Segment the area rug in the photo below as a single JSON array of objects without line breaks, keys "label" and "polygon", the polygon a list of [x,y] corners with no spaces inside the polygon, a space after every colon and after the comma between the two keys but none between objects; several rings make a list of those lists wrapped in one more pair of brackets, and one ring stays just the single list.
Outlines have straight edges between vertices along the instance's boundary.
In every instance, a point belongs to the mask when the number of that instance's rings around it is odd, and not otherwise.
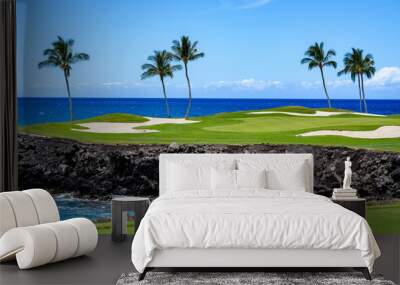
[{"label": "area rug", "polygon": [[322,272],[318,273],[304,272],[281,272],[277,273],[271,272],[233,272],[181,272],[148,272],[144,280],[138,282],[138,273],[134,273],[122,274],[116,284],[119,285],[141,285],[154,284],[161,285],[168,284],[172,285],[199,284],[226,285],[256,285],[260,284],[273,285],[296,285],[300,284],[333,285],[356,285],[360,284],[377,285],[395,285],[395,283],[384,279],[380,276],[374,275],[372,281],[366,280],[361,273],[355,272]]}]

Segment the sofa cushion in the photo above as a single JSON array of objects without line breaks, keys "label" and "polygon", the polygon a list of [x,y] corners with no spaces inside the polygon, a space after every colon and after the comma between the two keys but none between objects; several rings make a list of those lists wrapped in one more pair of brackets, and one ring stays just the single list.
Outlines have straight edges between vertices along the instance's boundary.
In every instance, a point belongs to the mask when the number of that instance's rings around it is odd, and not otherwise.
[{"label": "sofa cushion", "polygon": [[12,207],[11,206],[10,202],[5,197],[0,194],[0,237],[7,231],[11,229],[16,227],[16,222]]},{"label": "sofa cushion", "polygon": [[39,224],[55,222],[60,220],[58,209],[56,204],[54,200],[50,194],[46,191],[42,189],[31,189],[22,191],[22,192],[30,196],[34,204],[39,221],[38,220]]},{"label": "sofa cushion", "polygon": [[39,221],[36,209],[32,200],[29,195],[21,191],[12,191],[8,192],[4,192],[0,194],[7,199],[13,211],[14,216],[16,225],[18,227],[37,225]]}]

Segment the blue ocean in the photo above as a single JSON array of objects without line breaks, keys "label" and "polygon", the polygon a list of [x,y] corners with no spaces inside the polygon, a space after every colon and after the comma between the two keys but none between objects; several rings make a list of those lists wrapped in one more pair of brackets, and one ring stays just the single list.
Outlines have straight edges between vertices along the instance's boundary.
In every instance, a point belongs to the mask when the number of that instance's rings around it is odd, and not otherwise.
[{"label": "blue ocean", "polygon": [[[144,116],[165,117],[164,100],[157,98],[73,98],[74,119],[82,119],[109,113],[127,113],[136,114]],[[224,112],[228,112],[269,108],[292,105],[316,108],[328,107],[326,100],[306,99],[193,99],[191,116],[198,116],[209,115]],[[68,120],[68,102],[67,98],[18,98],[18,124],[23,125],[51,122],[59,122]],[[368,100],[368,111],[371,113],[388,115],[391,114],[400,114],[400,100]],[[171,111],[173,117],[183,117],[187,103],[187,99],[169,99]],[[348,109],[355,111],[359,111],[359,100],[332,100],[332,104],[334,108]]]},{"label": "blue ocean", "polygon": [[103,201],[96,201],[63,197],[55,197],[55,201],[59,210],[61,220],[64,220],[77,217],[82,217],[87,218],[92,220],[105,219],[111,219],[111,203]]}]

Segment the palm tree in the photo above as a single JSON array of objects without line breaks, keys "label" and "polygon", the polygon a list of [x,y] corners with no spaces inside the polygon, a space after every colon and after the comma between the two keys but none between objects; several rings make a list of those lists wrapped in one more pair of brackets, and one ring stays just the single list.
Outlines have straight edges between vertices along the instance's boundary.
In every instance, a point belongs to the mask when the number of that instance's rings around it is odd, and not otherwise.
[{"label": "palm tree", "polygon": [[173,55],[165,50],[161,51],[154,51],[154,55],[149,56],[148,59],[151,63],[147,63],[142,65],[142,70],[146,70],[142,73],[141,78],[143,80],[158,75],[161,81],[163,90],[163,96],[164,94],[166,112],[168,117],[171,117],[170,112],[168,101],[166,93],[164,81],[165,77],[173,77],[174,71],[182,69],[182,65],[170,65],[173,59]]},{"label": "palm tree", "polygon": [[375,73],[376,69],[374,66],[375,64],[373,56],[371,54],[367,54],[364,58],[362,54],[363,52],[361,49],[361,86],[363,98],[365,112],[368,113],[367,105],[365,96],[364,83],[364,74],[369,80]]},{"label": "palm tree", "polygon": [[198,41],[191,43],[188,36],[182,36],[179,41],[175,39],[171,48],[174,54],[174,59],[178,61],[182,61],[184,65],[185,69],[185,74],[188,86],[189,94],[189,100],[186,111],[185,116],[186,120],[189,116],[191,108],[192,98],[191,89],[191,85],[190,80],[188,74],[188,65],[189,61],[193,61],[200,58],[204,57],[205,54],[202,52],[198,52],[197,47]]},{"label": "palm tree", "polygon": [[70,72],[72,68],[71,65],[80,61],[84,61],[89,60],[89,55],[85,53],[74,53],[72,47],[74,44],[74,39],[64,40],[62,37],[58,36],[56,41],[52,43],[52,48],[44,50],[43,55],[48,58],[38,64],[38,68],[49,67],[59,67],[63,71],[67,89],[69,105],[69,113],[70,121],[74,120],[73,119],[72,101],[70,91],[69,80]]},{"label": "palm tree", "polygon": [[338,72],[338,76],[340,76],[344,74],[350,74],[352,80],[354,83],[357,77],[358,90],[359,92],[360,107],[360,112],[363,112],[362,101],[363,103],[362,88],[361,84],[362,62],[362,50],[354,48],[352,48],[352,52],[350,53],[346,53],[344,59],[343,58],[344,68],[340,71]]},{"label": "palm tree", "polygon": [[328,107],[331,108],[331,103],[330,98],[327,91],[325,79],[324,74],[324,68],[325,66],[329,67],[330,66],[336,69],[337,63],[333,60],[331,60],[331,57],[335,56],[336,52],[332,49],[328,50],[326,55],[324,49],[324,44],[322,41],[320,44],[316,43],[308,48],[308,49],[305,53],[306,57],[301,60],[301,64],[308,64],[308,69],[311,70],[318,67],[320,71],[322,79],[324,91],[328,101]]}]

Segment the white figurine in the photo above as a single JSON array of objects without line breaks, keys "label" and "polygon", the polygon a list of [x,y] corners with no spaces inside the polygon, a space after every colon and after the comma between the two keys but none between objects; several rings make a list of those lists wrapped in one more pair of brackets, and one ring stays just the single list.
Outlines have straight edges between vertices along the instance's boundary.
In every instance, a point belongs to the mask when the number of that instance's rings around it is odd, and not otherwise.
[{"label": "white figurine", "polygon": [[350,157],[347,157],[347,160],[345,162],[345,168],[343,184],[343,189],[352,189],[351,187],[352,169],[351,170],[352,162],[350,161]]}]

